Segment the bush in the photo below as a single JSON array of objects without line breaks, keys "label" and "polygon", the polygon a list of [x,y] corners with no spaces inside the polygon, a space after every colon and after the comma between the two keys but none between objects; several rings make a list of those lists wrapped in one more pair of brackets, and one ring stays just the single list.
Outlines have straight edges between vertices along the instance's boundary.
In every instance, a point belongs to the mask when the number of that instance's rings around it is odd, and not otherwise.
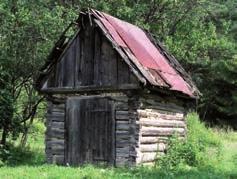
[{"label": "bush", "polygon": [[[187,133],[187,137],[183,140],[181,140],[175,135],[169,140],[167,153],[158,160],[157,161],[156,166],[157,166],[163,169],[169,169],[167,170],[174,169],[172,170],[179,168],[179,166],[206,166],[213,162],[215,162],[213,158],[220,159],[221,150],[222,146],[221,147],[221,142],[217,135],[210,129],[205,126],[200,120],[197,114],[192,113],[187,116],[187,126],[188,130]],[[210,157],[208,161],[206,155],[217,156],[215,157]]]},{"label": "bush", "polygon": [[9,142],[5,145],[0,145],[0,167],[2,166],[6,166],[25,165],[23,164],[32,165],[37,165],[42,164],[45,162],[44,149],[44,135],[45,127],[42,121],[35,119],[35,120],[29,131],[28,141],[26,146],[22,147],[20,143],[20,138],[13,142]]}]

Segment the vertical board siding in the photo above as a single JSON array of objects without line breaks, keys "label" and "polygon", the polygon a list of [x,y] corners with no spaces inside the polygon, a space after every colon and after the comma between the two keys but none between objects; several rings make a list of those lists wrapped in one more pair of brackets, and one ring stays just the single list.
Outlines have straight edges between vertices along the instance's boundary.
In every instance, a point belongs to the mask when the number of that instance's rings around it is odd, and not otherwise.
[{"label": "vertical board siding", "polygon": [[69,98],[67,102],[67,130],[68,134],[67,145],[67,162],[70,165],[77,165],[85,163],[96,163],[100,162],[112,164],[113,160],[113,137],[114,133],[113,128],[113,117],[112,102],[106,98],[91,97],[89,98],[80,98],[76,97],[74,98]]},{"label": "vertical board siding", "polygon": [[48,88],[53,87],[65,87],[69,88],[90,87],[111,87],[115,88],[121,85],[138,84],[136,77],[132,73],[128,66],[113,47],[111,43],[105,38],[99,28],[86,22],[85,25],[74,39],[70,45],[63,54],[62,56],[54,66],[49,76]]},{"label": "vertical board siding", "polygon": [[102,85],[101,80],[100,70],[101,72],[100,68],[101,60],[100,61],[101,53],[101,38],[102,38],[100,34],[97,30],[95,30],[95,34],[94,51],[94,70],[93,75],[94,73],[94,79],[93,84],[96,86],[100,86]]}]

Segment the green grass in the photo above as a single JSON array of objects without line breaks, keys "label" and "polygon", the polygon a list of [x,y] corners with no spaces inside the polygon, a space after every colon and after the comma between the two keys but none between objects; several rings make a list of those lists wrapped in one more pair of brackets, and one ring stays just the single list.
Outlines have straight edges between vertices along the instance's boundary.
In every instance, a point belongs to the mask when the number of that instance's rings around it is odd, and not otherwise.
[{"label": "green grass", "polygon": [[212,168],[200,169],[195,168],[189,169],[181,169],[175,172],[164,172],[160,171],[150,168],[135,168],[131,169],[121,168],[102,168],[91,166],[80,167],[76,168],[62,167],[50,165],[43,165],[39,166],[25,166],[9,167],[5,167],[1,168],[0,178],[55,178],[93,178],[91,179],[97,178],[101,179],[106,178],[120,179],[133,178],[191,178],[198,178],[196,179],[203,178],[236,178],[237,174],[235,173],[219,171]]},{"label": "green grass", "polygon": [[153,178],[188,178],[196,179],[203,178],[228,178],[233,179],[237,178],[237,133],[232,131],[214,130],[215,136],[216,138],[217,136],[222,143],[222,154],[220,160],[212,160],[215,162],[208,162],[213,156],[213,146],[210,147],[205,156],[208,165],[192,167],[186,165],[177,167],[175,170],[163,170],[156,168],[137,167],[131,168],[109,168],[89,165],[75,168],[71,167],[65,167],[45,164],[44,153],[44,128],[41,122],[35,124],[35,125],[31,132],[27,147],[23,149],[20,147],[16,147],[18,142],[14,143],[15,147],[11,147],[10,153],[12,153],[10,157],[2,167],[0,167],[0,179],[23,178],[38,178],[36,179],[45,178],[80,178],[87,179],[94,178],[98,179],[111,178],[115,179],[122,178],[120,179],[133,178],[142,178],[146,179]]}]

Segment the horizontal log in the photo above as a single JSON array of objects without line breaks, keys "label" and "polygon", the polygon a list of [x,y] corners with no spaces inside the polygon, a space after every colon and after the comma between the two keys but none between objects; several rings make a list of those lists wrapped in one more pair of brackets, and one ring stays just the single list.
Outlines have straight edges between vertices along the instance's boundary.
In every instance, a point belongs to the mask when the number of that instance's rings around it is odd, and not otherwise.
[{"label": "horizontal log", "polygon": [[[142,98],[141,101],[143,102],[144,106],[148,108],[149,107],[159,110],[163,110],[167,111],[167,110],[171,112],[176,112],[185,111],[185,109],[180,105],[182,104],[176,104],[172,102],[167,103],[166,101],[166,103],[162,103],[158,102],[155,100],[147,98]],[[163,101],[165,101],[164,99]]]},{"label": "horizontal log", "polygon": [[65,151],[64,149],[53,149],[55,150],[47,149],[49,150],[45,150],[46,156],[49,156],[50,157],[54,155],[64,155]]},{"label": "horizontal log", "polygon": [[47,118],[48,117],[53,116],[63,117],[65,113],[65,111],[61,111],[63,112],[54,112],[46,113]]},{"label": "horizontal log", "polygon": [[50,107],[51,106],[54,108],[64,108],[65,106],[65,104],[64,103],[58,104],[51,103]]},{"label": "horizontal log", "polygon": [[148,126],[163,127],[184,127],[186,126],[184,121],[170,120],[156,119],[140,118],[139,122],[136,123],[143,125],[144,126]]},{"label": "horizontal log", "polygon": [[142,136],[171,136],[176,134],[179,135],[185,135],[185,129],[183,128],[170,128],[154,127],[146,127],[142,126],[141,131]]},{"label": "horizontal log", "polygon": [[129,153],[130,149],[129,146],[125,146],[121,148],[116,147],[116,148],[115,151],[116,149],[116,154],[119,153]]},{"label": "horizontal log", "polygon": [[65,127],[65,123],[63,122],[56,121],[58,122],[54,121],[51,123],[51,125],[53,128],[64,129]]},{"label": "horizontal log", "polygon": [[141,118],[152,118],[156,119],[159,118],[157,119],[172,120],[184,120],[184,114],[182,113],[176,113],[164,112],[152,110],[147,110],[149,109],[143,110],[139,109],[138,112],[138,116]]},{"label": "horizontal log", "polygon": [[165,143],[167,142],[169,138],[167,137],[160,137],[154,136],[152,137],[144,136],[140,138],[140,143],[143,144],[149,144],[156,143],[160,142]]},{"label": "horizontal log", "polygon": [[65,119],[64,115],[48,115],[46,116],[47,120],[49,120],[53,122],[53,121],[64,122],[65,120]]},{"label": "horizontal log", "polygon": [[129,151],[125,153],[117,152],[116,154],[116,158],[120,157],[124,157],[122,158],[127,157],[128,158],[130,156]]},{"label": "horizontal log", "polygon": [[116,132],[116,136],[119,135],[130,135],[129,131],[124,131],[116,130],[115,134]]},{"label": "horizontal log", "polygon": [[65,108],[60,109],[52,108],[54,109],[50,109],[49,112],[49,113],[54,114],[64,114],[65,112]]},{"label": "horizontal log", "polygon": [[65,134],[65,130],[52,128],[51,129],[47,129],[46,132],[47,139],[48,138],[53,138],[64,139]]},{"label": "horizontal log", "polygon": [[51,143],[51,146],[52,154],[54,150],[62,150],[60,149],[64,150],[65,148],[65,146],[63,145],[56,145]]},{"label": "horizontal log", "polygon": [[128,120],[129,119],[129,115],[128,111],[116,111],[116,119],[119,120]]},{"label": "horizontal log", "polygon": [[73,87],[50,87],[46,89],[41,89],[41,91],[50,94],[68,94],[72,93],[87,92],[94,92],[95,90],[98,91],[103,92],[107,91],[107,92],[111,91],[122,90],[131,90],[140,89],[140,86],[136,84],[122,84],[124,85],[109,86],[99,87],[95,85],[93,86]]},{"label": "horizontal log", "polygon": [[125,138],[130,136],[130,135],[129,131],[115,131],[116,135],[116,139],[118,137]]},{"label": "horizontal log", "polygon": [[64,159],[65,159],[63,155],[53,155],[52,159],[52,163],[60,165],[63,165],[64,163]]},{"label": "horizontal log", "polygon": [[115,139],[116,138],[115,140],[117,141],[124,140],[129,140],[130,138],[130,136],[128,135],[116,135]]},{"label": "horizontal log", "polygon": [[54,139],[56,138],[49,140],[51,141],[46,141],[46,145],[49,146],[60,146],[64,147],[65,145],[65,141],[61,139],[62,140],[58,139]]},{"label": "horizontal log", "polygon": [[116,122],[116,130],[127,131],[129,130],[130,126],[131,125],[125,124],[117,124]]},{"label": "horizontal log", "polygon": [[140,147],[140,151],[143,152],[159,152],[157,151],[161,152],[165,150],[166,149],[166,145],[163,143],[159,143],[155,144],[141,144]]},{"label": "horizontal log", "polygon": [[65,149],[63,148],[53,148],[51,149],[52,155],[64,155],[65,151]]},{"label": "horizontal log", "polygon": [[140,164],[142,164],[142,166],[147,166],[151,167],[155,165],[155,163],[153,162],[145,162]]},{"label": "horizontal log", "polygon": [[155,164],[153,163],[161,157],[161,156],[165,155],[164,152],[144,152],[146,153],[142,153],[138,156],[140,157],[137,157],[136,162],[138,164],[151,163]]},{"label": "horizontal log", "polygon": [[142,153],[141,156],[139,163],[154,162],[157,158],[157,153],[155,152],[151,152],[147,153]]},{"label": "horizontal log", "polygon": [[130,145],[130,141],[128,140],[124,140],[120,141],[116,141],[116,147],[120,147],[129,146]]},{"label": "horizontal log", "polygon": [[116,123],[116,125],[122,124],[126,124],[129,125],[129,121],[128,120],[124,121],[117,120]]}]

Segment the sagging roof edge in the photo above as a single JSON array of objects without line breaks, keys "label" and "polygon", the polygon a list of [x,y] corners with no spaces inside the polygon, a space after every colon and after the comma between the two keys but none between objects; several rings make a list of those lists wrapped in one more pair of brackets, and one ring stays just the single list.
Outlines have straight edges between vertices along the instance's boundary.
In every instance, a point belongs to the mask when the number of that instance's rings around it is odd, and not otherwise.
[{"label": "sagging roof edge", "polygon": [[147,30],[144,29],[145,32],[148,37],[154,45],[155,45],[162,55],[164,55],[169,62],[169,63],[181,76],[190,86],[193,90],[192,92],[198,96],[199,96],[203,95],[201,93],[196,86],[196,85],[192,80],[190,75],[186,72],[182,66],[174,56],[170,54],[166,48],[163,45],[157,38],[156,36]]},{"label": "sagging roof edge", "polygon": [[[59,39],[55,44],[45,63],[45,64],[40,70],[40,74],[36,80],[35,86],[38,91],[40,91],[40,85],[42,84],[42,80],[44,80],[50,72],[50,71],[52,67],[60,58],[60,57],[66,49],[70,46],[70,42],[73,41],[76,35],[75,35],[73,39],[72,37],[69,43],[65,44],[64,45],[65,39],[65,34],[70,27],[74,24],[78,25],[82,16],[85,15],[89,15],[89,18],[91,22],[91,18],[90,16],[92,15],[97,19],[91,12],[90,8],[87,12],[81,12],[79,18],[68,26],[61,35]],[[191,78],[186,72],[175,58],[167,52],[167,50],[162,46],[160,42],[156,40],[152,34],[148,31],[143,29],[144,30],[151,41],[159,50],[161,54],[162,54],[166,57],[170,64],[191,87],[192,88],[195,95],[192,97],[182,93],[183,92],[172,90],[176,93],[180,93],[185,97],[198,99],[201,94],[198,90],[194,83],[192,82]],[[147,85],[146,78],[145,80],[143,76],[142,78],[142,73],[138,74],[140,69],[133,71],[138,78],[144,85],[144,86]],[[107,36],[105,33],[106,38],[111,42],[113,46],[118,46],[116,47],[120,48],[118,45],[114,44],[113,39],[112,37],[108,37],[109,33],[107,31]],[[169,90],[169,88],[157,86],[153,86],[153,88],[159,88],[164,90],[165,89]],[[60,46],[63,52],[58,54],[57,56],[58,52],[57,48]],[[131,68],[135,68],[137,67],[134,63],[132,67],[128,64]],[[126,58],[130,59],[125,52]],[[124,55],[120,57],[122,57],[124,60],[125,56]],[[117,52],[119,50],[115,48]],[[102,31],[103,33],[103,29],[101,29]],[[106,30],[105,26],[104,29]]]}]

